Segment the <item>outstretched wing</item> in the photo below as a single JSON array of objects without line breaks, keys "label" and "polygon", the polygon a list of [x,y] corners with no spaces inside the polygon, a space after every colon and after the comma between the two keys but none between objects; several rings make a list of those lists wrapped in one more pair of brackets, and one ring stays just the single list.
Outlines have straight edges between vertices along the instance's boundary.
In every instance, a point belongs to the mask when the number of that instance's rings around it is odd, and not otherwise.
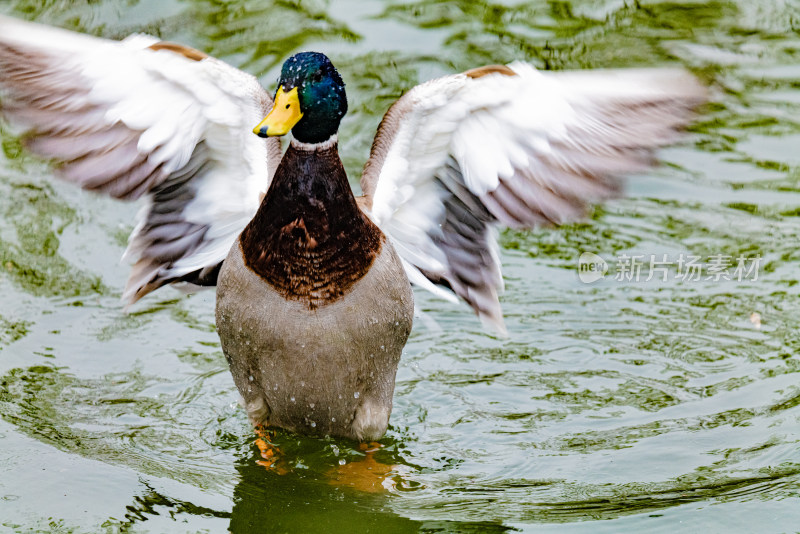
[{"label": "outstretched wing", "polygon": [[125,255],[134,264],[122,298],[130,304],[161,285],[182,280],[203,285],[215,284],[217,270],[237,236],[253,216],[281,157],[278,139],[263,140],[252,134],[252,129],[272,107],[272,100],[255,78],[198,51],[138,34],[119,43],[0,16],[0,112],[14,125],[19,127],[29,149],[56,162],[59,176],[84,188],[126,200],[146,197]]},{"label": "outstretched wing", "polygon": [[361,182],[369,214],[392,241],[402,259],[410,280],[440,295],[453,297],[448,288],[467,301],[484,321],[504,330],[498,295],[503,286],[495,235],[497,224],[520,228],[573,221],[584,215],[589,205],[619,193],[618,175],[643,170],[654,162],[654,149],[674,141],[691,116],[691,110],[705,99],[705,89],[683,70],[663,69],[563,72],[539,72],[530,65],[518,62],[510,65],[485,67],[427,82],[412,89],[390,108],[380,125]]}]

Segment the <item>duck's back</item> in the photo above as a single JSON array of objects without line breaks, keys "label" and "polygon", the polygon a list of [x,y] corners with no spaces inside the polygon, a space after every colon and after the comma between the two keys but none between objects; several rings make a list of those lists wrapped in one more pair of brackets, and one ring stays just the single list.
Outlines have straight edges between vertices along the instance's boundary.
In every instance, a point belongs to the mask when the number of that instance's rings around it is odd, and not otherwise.
[{"label": "duck's back", "polygon": [[322,152],[313,157],[290,146],[258,215],[233,246],[220,271],[217,294],[217,329],[236,384],[253,421],[312,435],[333,435],[362,439],[377,439],[387,430],[398,362],[411,328],[413,313],[413,295],[400,261],[387,239],[357,208],[334,147],[333,154]]}]

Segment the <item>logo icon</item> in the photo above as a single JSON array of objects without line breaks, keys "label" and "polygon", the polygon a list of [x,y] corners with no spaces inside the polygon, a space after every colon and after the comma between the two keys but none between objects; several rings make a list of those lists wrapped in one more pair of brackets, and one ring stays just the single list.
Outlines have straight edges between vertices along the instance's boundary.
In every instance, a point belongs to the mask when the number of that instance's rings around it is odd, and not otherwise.
[{"label": "logo icon", "polygon": [[583,252],[580,257],[578,263],[578,276],[582,283],[589,284],[593,283],[604,278],[608,271],[608,265],[606,261],[598,255],[591,252]]}]

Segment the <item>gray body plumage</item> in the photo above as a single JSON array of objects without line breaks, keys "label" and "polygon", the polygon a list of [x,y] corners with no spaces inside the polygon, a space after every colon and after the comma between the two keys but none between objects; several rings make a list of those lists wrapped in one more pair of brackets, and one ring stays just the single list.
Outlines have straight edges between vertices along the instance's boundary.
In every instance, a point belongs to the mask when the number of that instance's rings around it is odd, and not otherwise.
[{"label": "gray body plumage", "polygon": [[244,264],[238,240],[223,264],[218,281],[216,317],[218,332],[236,384],[242,396],[249,416],[254,423],[265,423],[305,434],[342,436],[360,440],[379,439],[386,430],[391,411],[395,377],[402,349],[411,330],[413,315],[413,295],[399,259],[390,243],[385,241],[371,268],[342,298],[311,310],[304,301],[288,300]]}]

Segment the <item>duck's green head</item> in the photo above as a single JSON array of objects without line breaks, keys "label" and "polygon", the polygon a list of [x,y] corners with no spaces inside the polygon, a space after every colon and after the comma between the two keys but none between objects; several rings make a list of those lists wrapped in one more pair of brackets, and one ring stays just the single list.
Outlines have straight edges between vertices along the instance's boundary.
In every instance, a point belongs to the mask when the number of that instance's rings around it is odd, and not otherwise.
[{"label": "duck's green head", "polygon": [[329,59],[324,54],[313,52],[302,52],[291,57],[283,65],[274,102],[273,108],[267,116],[253,131],[261,137],[282,136],[291,130],[296,140],[307,143],[319,143],[327,140],[338,131],[339,124],[347,110],[347,101],[343,82],[338,72]]}]

